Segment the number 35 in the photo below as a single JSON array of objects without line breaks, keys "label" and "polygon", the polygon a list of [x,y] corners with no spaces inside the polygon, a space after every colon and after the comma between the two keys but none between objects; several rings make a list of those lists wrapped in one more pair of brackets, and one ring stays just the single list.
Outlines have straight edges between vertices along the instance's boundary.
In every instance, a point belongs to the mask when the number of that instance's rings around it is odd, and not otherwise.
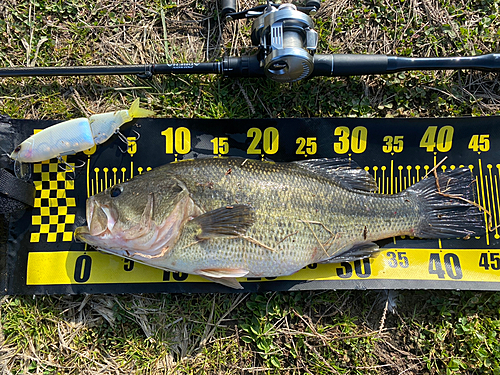
[{"label": "number 35", "polygon": [[403,136],[388,136],[390,135],[383,137],[383,141],[387,143],[382,147],[382,151],[385,153],[392,153],[390,152],[398,153],[402,152],[403,148]]}]

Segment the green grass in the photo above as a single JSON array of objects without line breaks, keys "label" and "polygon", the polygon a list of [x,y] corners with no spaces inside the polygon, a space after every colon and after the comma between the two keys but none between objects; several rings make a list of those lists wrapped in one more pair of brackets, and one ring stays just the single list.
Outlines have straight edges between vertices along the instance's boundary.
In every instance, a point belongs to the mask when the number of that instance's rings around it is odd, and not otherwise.
[{"label": "green grass", "polygon": [[[385,310],[387,295],[376,291],[327,291],[236,295],[16,296],[1,299],[0,369],[7,373],[134,373],[227,374],[278,373],[301,374],[500,374],[500,294],[491,292],[399,291],[395,315]],[[162,117],[211,118],[327,117],[334,116],[378,117],[471,116],[500,114],[500,82],[498,72],[404,72],[393,75],[340,78],[315,78],[287,86],[263,79],[228,79],[215,76],[158,76],[148,82],[134,77],[12,78],[0,79],[0,112],[16,118],[64,119],[126,107],[137,95]],[[219,24],[217,2],[201,0],[189,1],[73,1],[20,0],[0,3],[0,66],[26,65],[34,62],[37,66],[189,61],[220,58],[224,53],[249,49],[250,22]],[[469,1],[445,0],[415,2],[378,0],[359,2],[348,0],[324,3],[316,18],[320,53],[382,53],[409,56],[451,56],[500,52],[500,0]],[[240,0],[240,8],[256,5],[250,0]]]},{"label": "green grass", "polygon": [[240,373],[244,371],[327,374],[389,374],[402,372],[435,374],[444,373],[498,374],[500,370],[500,345],[498,341],[500,330],[500,295],[490,292],[465,292],[427,291],[399,293],[396,314],[387,313],[382,324],[384,294],[377,292],[302,292],[241,295],[160,295],[37,297],[7,297],[2,302],[1,322],[5,341],[1,351],[12,373],[36,372],[49,373],[67,373],[79,370],[98,371],[101,366],[141,373]]}]

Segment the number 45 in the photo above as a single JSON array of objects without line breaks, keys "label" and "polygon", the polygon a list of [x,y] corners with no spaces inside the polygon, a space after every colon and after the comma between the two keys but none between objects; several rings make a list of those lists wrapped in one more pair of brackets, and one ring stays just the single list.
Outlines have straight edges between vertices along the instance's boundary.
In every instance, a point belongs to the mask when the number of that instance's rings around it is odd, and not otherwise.
[{"label": "number 45", "polygon": [[484,152],[489,150],[490,148],[489,134],[483,134],[481,135],[473,135],[469,143],[468,148],[471,149],[476,152],[480,151]]}]

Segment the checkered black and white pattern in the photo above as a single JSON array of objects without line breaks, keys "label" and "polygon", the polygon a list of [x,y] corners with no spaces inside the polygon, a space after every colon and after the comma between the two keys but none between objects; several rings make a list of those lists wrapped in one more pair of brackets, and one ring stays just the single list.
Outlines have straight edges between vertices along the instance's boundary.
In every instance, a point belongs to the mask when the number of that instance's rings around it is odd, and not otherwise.
[{"label": "checkered black and white pattern", "polygon": [[[32,225],[39,231],[31,232],[30,242],[49,242],[72,241],[73,237],[73,225],[75,221],[76,207],[76,202],[74,197],[68,197],[67,192],[74,190],[74,181],[66,178],[72,172],[66,172],[61,169],[58,162],[51,162],[47,161],[38,164],[34,164],[34,171],[33,178],[36,190],[35,200],[32,218]],[[68,163],[73,167],[75,165]]]}]

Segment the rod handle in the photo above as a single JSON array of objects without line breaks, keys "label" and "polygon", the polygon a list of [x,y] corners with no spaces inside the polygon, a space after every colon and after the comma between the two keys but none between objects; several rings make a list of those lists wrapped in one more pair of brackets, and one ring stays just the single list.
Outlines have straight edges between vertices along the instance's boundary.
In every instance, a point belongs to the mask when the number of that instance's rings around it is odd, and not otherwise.
[{"label": "rod handle", "polygon": [[388,58],[386,55],[367,55],[345,54],[338,54],[328,55],[316,54],[314,57],[314,69],[311,76],[349,76],[356,75],[379,74],[383,74],[387,72]]}]

